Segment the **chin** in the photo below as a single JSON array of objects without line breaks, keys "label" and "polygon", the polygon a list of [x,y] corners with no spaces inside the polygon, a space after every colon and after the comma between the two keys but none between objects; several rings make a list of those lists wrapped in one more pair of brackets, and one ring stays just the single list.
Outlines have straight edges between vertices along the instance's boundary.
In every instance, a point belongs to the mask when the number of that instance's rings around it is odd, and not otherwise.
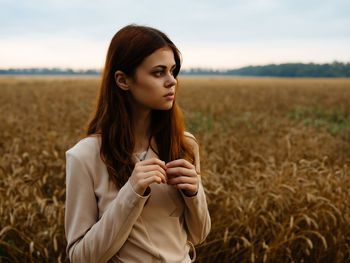
[{"label": "chin", "polygon": [[165,105],[162,107],[158,108],[158,110],[171,110],[173,106],[173,104],[168,104],[170,105]]}]

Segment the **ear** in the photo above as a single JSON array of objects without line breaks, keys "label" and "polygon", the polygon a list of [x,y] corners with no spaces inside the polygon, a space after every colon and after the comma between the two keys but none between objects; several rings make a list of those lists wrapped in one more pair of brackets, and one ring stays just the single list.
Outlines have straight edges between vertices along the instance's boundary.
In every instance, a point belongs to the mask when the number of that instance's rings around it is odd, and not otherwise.
[{"label": "ear", "polygon": [[128,77],[122,71],[118,70],[119,71],[116,71],[114,75],[115,81],[117,85],[117,86],[123,90],[129,90],[129,84]]}]

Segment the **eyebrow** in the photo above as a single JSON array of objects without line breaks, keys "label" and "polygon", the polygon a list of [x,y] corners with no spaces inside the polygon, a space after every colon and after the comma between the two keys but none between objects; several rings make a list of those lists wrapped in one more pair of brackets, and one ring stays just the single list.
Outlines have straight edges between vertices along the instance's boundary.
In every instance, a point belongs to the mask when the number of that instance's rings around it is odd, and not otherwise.
[{"label": "eyebrow", "polygon": [[[157,65],[152,68],[161,67],[163,69],[164,69],[168,68],[164,65]],[[177,65],[175,63],[174,66],[173,64],[171,68],[173,68]]]}]

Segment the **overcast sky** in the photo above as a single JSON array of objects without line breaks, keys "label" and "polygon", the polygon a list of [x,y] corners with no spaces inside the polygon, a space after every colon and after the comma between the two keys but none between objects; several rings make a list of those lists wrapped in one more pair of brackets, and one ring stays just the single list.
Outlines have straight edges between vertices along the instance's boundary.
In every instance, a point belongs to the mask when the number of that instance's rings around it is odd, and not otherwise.
[{"label": "overcast sky", "polygon": [[178,0],[174,1],[144,0],[123,1],[115,0],[72,0],[68,1],[64,0],[0,0],[0,68],[41,67],[57,67],[83,69],[102,67],[110,40],[119,29],[128,24],[133,23],[155,27],[166,33],[179,48],[182,54],[184,68],[194,67],[215,68],[236,68],[249,65],[261,65],[270,63],[303,62],[325,63],[335,61],[350,62],[350,0],[235,0],[231,1],[221,0]]}]

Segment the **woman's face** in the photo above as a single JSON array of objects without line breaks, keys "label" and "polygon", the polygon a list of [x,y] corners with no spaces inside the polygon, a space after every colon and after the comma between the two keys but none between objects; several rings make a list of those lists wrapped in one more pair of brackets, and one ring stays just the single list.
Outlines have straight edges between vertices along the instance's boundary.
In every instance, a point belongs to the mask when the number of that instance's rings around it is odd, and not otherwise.
[{"label": "woman's face", "polygon": [[[161,110],[168,110],[172,108],[175,96],[175,89],[177,82],[173,75],[176,64],[175,63],[173,51],[168,46],[157,50],[143,60],[143,61],[136,69],[134,78],[130,82],[129,89],[132,95],[136,107],[143,108]],[[164,96],[170,92],[172,92],[174,96],[166,97]]]}]

